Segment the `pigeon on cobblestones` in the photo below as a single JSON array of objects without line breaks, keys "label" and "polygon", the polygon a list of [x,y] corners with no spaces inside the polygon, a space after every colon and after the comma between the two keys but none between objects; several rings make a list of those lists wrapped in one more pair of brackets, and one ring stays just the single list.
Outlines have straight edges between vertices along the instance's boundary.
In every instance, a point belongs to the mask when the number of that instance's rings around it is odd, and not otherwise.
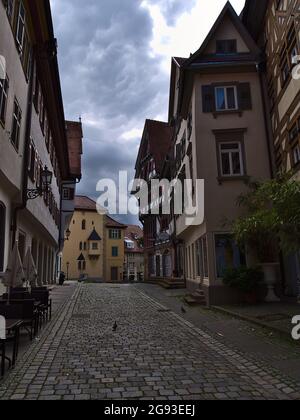
[{"label": "pigeon on cobblestones", "polygon": [[181,307],[181,312],[184,314],[186,314],[186,308],[185,310],[184,306]]},{"label": "pigeon on cobblestones", "polygon": [[115,322],[113,326],[113,332],[116,332],[118,325],[117,327],[117,322]]}]

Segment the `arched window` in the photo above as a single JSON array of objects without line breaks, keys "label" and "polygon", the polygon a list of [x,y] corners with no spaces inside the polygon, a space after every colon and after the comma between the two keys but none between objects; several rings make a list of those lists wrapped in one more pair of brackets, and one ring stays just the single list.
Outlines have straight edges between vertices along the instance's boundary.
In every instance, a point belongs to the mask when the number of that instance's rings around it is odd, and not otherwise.
[{"label": "arched window", "polygon": [[86,220],[82,220],[82,230],[86,230]]},{"label": "arched window", "polygon": [[1,202],[0,203],[0,272],[3,271],[4,267],[4,258],[5,242],[5,238],[6,214],[6,209],[5,205]]}]

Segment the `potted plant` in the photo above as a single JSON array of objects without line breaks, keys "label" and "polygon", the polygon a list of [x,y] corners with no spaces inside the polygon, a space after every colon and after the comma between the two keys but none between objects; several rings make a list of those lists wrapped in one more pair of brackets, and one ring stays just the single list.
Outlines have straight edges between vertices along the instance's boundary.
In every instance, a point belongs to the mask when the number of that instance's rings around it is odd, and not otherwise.
[{"label": "potted plant", "polygon": [[260,268],[248,268],[243,266],[239,268],[229,269],[224,272],[223,279],[223,283],[227,286],[235,289],[241,292],[244,296],[247,303],[253,304],[257,303],[258,297],[257,292],[259,286],[263,280],[263,273]]},{"label": "potted plant", "polygon": [[238,243],[249,246],[252,250],[256,250],[257,259],[261,266],[264,273],[265,282],[268,288],[267,302],[275,302],[279,300],[275,293],[274,288],[277,281],[277,272],[279,264],[279,257],[280,251],[287,254],[299,250],[300,246],[300,183],[291,179],[290,174],[278,178],[261,183],[255,182],[249,183],[249,192],[239,197],[239,205],[245,208],[246,212],[244,216],[236,220],[233,224],[233,229],[235,237]]}]

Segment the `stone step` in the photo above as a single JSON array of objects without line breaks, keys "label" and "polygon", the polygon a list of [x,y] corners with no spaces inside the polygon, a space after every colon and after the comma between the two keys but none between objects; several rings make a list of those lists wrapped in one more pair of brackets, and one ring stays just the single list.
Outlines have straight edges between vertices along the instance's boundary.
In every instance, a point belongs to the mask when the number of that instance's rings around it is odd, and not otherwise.
[{"label": "stone step", "polygon": [[193,292],[185,297],[185,301],[190,305],[197,305],[206,306],[206,300],[204,292],[200,290]]}]

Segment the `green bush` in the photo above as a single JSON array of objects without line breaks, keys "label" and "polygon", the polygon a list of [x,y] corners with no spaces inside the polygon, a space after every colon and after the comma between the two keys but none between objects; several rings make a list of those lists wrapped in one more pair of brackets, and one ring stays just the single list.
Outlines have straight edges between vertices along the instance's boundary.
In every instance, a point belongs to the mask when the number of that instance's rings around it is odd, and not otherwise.
[{"label": "green bush", "polygon": [[226,270],[223,277],[223,281],[225,285],[238,290],[244,293],[250,293],[256,290],[257,286],[262,282],[264,278],[263,273],[259,268],[253,268],[241,267],[239,268]]}]

